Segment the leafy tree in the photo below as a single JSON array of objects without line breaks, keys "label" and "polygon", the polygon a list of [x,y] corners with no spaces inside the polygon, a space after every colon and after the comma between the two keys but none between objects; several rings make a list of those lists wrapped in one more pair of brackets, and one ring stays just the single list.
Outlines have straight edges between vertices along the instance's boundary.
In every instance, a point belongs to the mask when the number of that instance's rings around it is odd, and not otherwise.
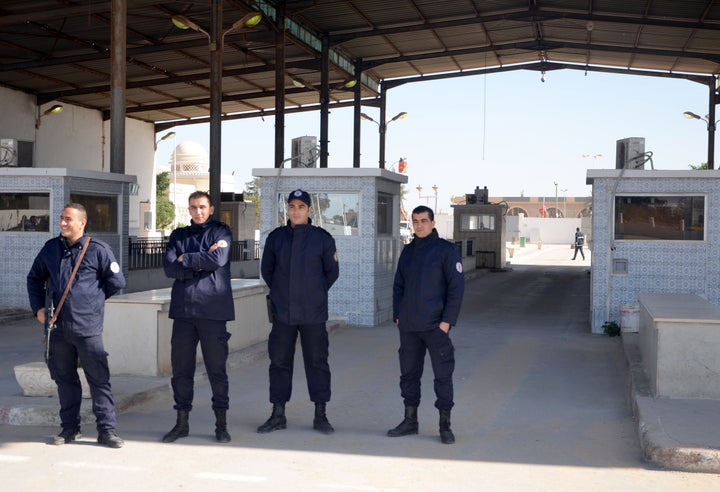
[{"label": "leafy tree", "polygon": [[705,162],[698,165],[694,165],[690,164],[689,167],[693,170],[706,170],[708,169],[707,164],[707,162]]},{"label": "leafy tree", "polygon": [[169,172],[164,172],[156,175],[156,229],[160,230],[164,230],[168,228],[173,224],[175,211],[175,205],[169,200],[169,189],[170,183]]},{"label": "leafy tree", "polygon": [[255,210],[255,216],[256,222],[255,226],[258,230],[260,226],[260,192],[261,178],[255,177],[253,180],[245,183],[245,190],[243,196],[244,200],[254,203],[256,205]]}]

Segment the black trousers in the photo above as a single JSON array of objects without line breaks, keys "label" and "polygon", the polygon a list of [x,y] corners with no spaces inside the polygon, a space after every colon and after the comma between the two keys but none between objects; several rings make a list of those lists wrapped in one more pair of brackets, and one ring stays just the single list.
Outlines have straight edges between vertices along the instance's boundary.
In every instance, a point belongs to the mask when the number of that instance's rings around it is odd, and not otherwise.
[{"label": "black trousers", "polygon": [[421,398],[421,379],[423,374],[425,354],[429,352],[434,375],[434,388],[436,396],[435,407],[441,410],[450,410],[454,405],[454,394],[452,378],[455,366],[454,347],[449,336],[439,328],[427,331],[400,331],[400,340],[399,357],[401,373],[400,383],[401,395],[406,406],[419,406]]},{"label": "black trousers", "polygon": [[80,411],[82,399],[82,388],[78,372],[78,358],[80,359],[91,393],[92,407],[96,420],[98,433],[115,430],[116,426],[116,414],[110,382],[110,374],[107,358],[108,354],[104,349],[102,335],[87,337],[76,336],[59,328],[52,332],[50,338],[50,358],[48,364],[50,375],[57,385],[60,408],[59,415],[62,429],[74,429],[80,427]]},{"label": "black trousers", "polygon": [[575,260],[578,253],[579,251],[582,256],[583,260],[585,259],[583,248],[583,246],[581,245],[576,245],[574,255],[572,259]]},{"label": "black trousers", "polygon": [[229,386],[226,366],[228,355],[228,341],[231,335],[227,331],[225,321],[198,319],[183,319],[174,319],[171,341],[171,359],[173,375],[171,380],[176,410],[192,410],[192,405],[194,394],[194,378],[196,366],[196,351],[199,342],[212,392],[212,409],[217,410],[227,410],[229,406]]},{"label": "black trousers", "polygon": [[270,387],[270,402],[284,404],[291,399],[295,349],[298,333],[300,338],[308,390],[310,400],[316,403],[327,403],[331,396],[331,375],[328,362],[329,350],[329,344],[327,331],[325,323],[308,325],[288,325],[275,321],[272,327],[268,342],[268,350],[270,361],[269,373]]}]

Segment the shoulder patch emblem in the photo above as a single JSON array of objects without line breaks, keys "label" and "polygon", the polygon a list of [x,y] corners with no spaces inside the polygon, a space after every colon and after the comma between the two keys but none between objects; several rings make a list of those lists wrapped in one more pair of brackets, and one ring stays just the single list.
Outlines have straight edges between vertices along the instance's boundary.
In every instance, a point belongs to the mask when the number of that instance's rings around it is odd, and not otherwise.
[{"label": "shoulder patch emblem", "polygon": [[221,240],[217,242],[218,246],[218,247],[223,248],[228,247],[228,242],[225,240]]},{"label": "shoulder patch emblem", "polygon": [[110,270],[114,273],[119,273],[120,269],[119,264],[116,262],[112,262],[110,266]]},{"label": "shoulder patch emblem", "polygon": [[458,272],[459,273],[463,273],[463,267],[462,262],[457,262],[456,265],[456,269]]}]

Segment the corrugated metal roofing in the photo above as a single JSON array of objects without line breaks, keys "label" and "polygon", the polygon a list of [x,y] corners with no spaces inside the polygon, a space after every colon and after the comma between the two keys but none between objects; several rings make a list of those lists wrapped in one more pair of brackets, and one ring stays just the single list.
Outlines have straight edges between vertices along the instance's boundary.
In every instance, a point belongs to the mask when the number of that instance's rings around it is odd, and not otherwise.
[{"label": "corrugated metal roofing", "polygon": [[[287,107],[316,109],[320,101],[320,39],[327,38],[334,57],[345,62],[330,63],[329,84],[332,89],[353,76],[353,67],[359,65],[367,78],[359,89],[365,102],[372,105],[381,82],[395,84],[397,79],[486,69],[496,71],[520,69],[549,70],[571,67],[592,70],[650,71],[656,75],[690,77],[711,81],[720,71],[720,4],[715,0],[309,0],[269,1],[223,0],[225,29],[251,10],[260,9],[267,15],[260,25],[227,34],[224,45],[223,110],[226,117],[248,117],[275,109],[275,9],[284,5],[290,29],[285,33],[285,103]],[[108,112],[110,108],[111,0],[4,0],[0,6],[0,84],[36,95],[40,103],[56,99]],[[127,0],[127,115],[151,122],[186,122],[209,115],[210,79],[210,49],[204,33],[175,28],[169,20],[178,13],[186,16],[208,31],[211,23],[211,1]],[[348,104],[355,94],[349,90],[331,90],[331,102]]]}]

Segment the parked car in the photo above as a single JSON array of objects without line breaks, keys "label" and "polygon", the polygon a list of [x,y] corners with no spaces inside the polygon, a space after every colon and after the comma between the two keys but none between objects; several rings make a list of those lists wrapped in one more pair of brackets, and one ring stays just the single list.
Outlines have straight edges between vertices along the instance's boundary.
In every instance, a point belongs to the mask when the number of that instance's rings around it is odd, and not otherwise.
[{"label": "parked car", "polygon": [[400,236],[403,242],[403,243],[407,244],[412,240],[413,234],[410,223],[409,221],[400,221]]}]

